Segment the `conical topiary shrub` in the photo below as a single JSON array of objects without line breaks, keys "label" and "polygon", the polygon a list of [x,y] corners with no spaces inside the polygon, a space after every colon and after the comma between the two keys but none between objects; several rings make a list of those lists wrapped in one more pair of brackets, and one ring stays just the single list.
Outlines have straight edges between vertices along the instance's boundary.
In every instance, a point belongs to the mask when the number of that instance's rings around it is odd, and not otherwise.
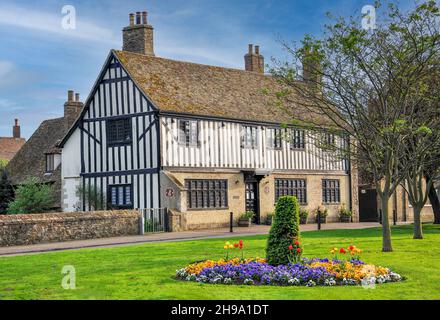
[{"label": "conical topiary shrub", "polygon": [[297,198],[292,196],[286,196],[280,198],[277,203],[275,213],[274,220],[269,235],[266,251],[266,257],[268,261],[268,264],[276,266],[289,263],[288,255],[290,250],[288,248],[294,240],[299,240],[300,233],[299,229],[300,221],[299,215],[300,209]]}]

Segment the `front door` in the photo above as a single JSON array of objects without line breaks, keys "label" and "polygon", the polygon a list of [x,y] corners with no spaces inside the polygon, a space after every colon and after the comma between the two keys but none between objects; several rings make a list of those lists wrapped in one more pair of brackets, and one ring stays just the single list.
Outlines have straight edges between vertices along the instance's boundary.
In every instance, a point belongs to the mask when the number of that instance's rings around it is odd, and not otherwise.
[{"label": "front door", "polygon": [[258,183],[256,182],[246,182],[245,193],[246,191],[246,211],[251,211],[255,213],[253,221],[253,223],[258,223],[260,222],[259,215],[259,200]]},{"label": "front door", "polygon": [[359,188],[359,212],[360,222],[378,222],[377,194],[375,189],[367,189]]}]

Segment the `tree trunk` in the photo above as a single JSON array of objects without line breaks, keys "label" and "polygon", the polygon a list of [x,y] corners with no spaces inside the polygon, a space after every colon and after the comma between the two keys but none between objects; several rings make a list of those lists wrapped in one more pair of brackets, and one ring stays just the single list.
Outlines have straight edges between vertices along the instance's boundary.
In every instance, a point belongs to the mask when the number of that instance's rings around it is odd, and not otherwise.
[{"label": "tree trunk", "polygon": [[383,247],[382,251],[385,252],[392,252],[393,250],[391,240],[391,232],[389,220],[389,211],[388,206],[389,202],[389,198],[385,196],[381,199],[382,218],[382,222],[383,242]]},{"label": "tree trunk", "polygon": [[414,239],[423,239],[422,223],[421,218],[421,214],[422,208],[413,206],[414,218]]},{"label": "tree trunk", "polygon": [[432,206],[433,213],[435,218],[434,224],[440,224],[440,201],[436,192],[434,185],[432,185],[429,191],[429,199]]}]

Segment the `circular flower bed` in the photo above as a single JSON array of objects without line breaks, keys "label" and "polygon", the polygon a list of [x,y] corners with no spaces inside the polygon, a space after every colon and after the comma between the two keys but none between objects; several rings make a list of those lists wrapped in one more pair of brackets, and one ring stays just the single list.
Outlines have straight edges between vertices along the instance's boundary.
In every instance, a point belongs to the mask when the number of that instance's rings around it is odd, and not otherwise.
[{"label": "circular flower bed", "polygon": [[[302,251],[300,242],[296,240],[293,244],[287,248],[290,263],[286,265],[273,266],[268,264],[266,259],[243,259],[243,240],[234,246],[228,242],[223,247],[227,251],[226,258],[216,261],[210,260],[194,263],[176,272],[176,277],[181,280],[213,284],[258,285],[297,286],[346,286],[359,285],[368,286],[390,282],[397,282],[402,280],[401,276],[387,268],[364,263],[360,259],[361,250],[354,246],[339,249],[335,248],[330,251],[335,257],[331,259],[313,259],[301,258]],[[241,251],[241,258],[229,259],[229,251],[237,249]],[[348,260],[340,259],[338,255],[344,256],[348,254],[352,257]]]}]

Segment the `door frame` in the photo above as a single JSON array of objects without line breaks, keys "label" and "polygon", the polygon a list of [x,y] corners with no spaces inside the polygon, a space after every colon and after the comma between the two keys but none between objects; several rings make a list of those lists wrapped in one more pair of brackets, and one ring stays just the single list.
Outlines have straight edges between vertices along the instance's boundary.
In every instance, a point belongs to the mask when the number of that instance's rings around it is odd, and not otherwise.
[{"label": "door frame", "polygon": [[245,187],[244,192],[245,204],[245,208],[247,211],[247,197],[246,199],[247,192],[247,188],[248,184],[252,184],[256,187],[254,189],[255,201],[255,211],[254,209],[255,217],[253,223],[260,224],[261,222],[260,201],[260,181],[257,177],[254,172],[245,172],[244,175],[244,179]]}]

